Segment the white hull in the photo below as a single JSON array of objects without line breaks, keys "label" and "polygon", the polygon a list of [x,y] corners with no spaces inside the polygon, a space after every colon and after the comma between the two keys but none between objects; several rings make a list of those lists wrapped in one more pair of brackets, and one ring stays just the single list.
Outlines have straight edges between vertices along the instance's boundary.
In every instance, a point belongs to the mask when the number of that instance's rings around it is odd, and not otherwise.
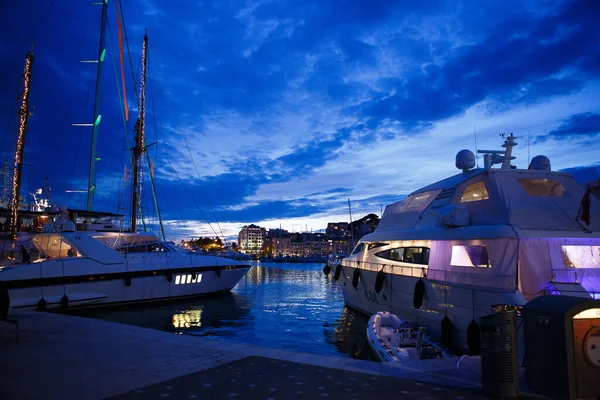
[{"label": "white hull", "polygon": [[[124,236],[124,240],[130,240],[133,245],[123,247],[122,253],[107,246],[97,237],[106,237],[112,241],[116,236],[112,234],[86,233],[66,233],[60,234],[39,235],[39,240],[50,242],[47,258],[41,258],[28,263],[10,264],[0,268],[0,312],[12,309],[36,309],[41,310],[164,300],[185,297],[198,296],[230,291],[250,269],[250,264],[219,257],[178,250],[161,242],[154,236],[132,235]],[[77,251],[76,256],[64,256],[66,246]],[[52,243],[62,243],[63,250],[51,252]]]},{"label": "white hull", "polygon": [[176,284],[177,275],[185,277],[192,274],[183,273],[173,274],[170,283],[166,275],[158,275],[131,279],[129,288],[125,279],[119,279],[47,286],[12,289],[8,290],[11,301],[10,309],[26,309],[35,310],[39,309],[39,302],[43,298],[45,302],[45,308],[50,310],[65,308],[63,301],[65,295],[67,299],[66,307],[71,308],[87,306],[100,306],[114,304],[156,301],[187,297],[206,295],[230,291],[246,273],[249,268],[238,268],[240,269],[222,271],[220,277],[213,271],[209,270],[199,273],[202,276],[199,281],[182,284]]},{"label": "white hull", "polygon": [[474,320],[478,323],[478,318],[492,313],[490,306],[496,304],[502,304],[521,305],[527,303],[522,294],[516,291],[510,292],[493,289],[472,288],[451,283],[438,282],[425,278],[425,294],[421,308],[417,309],[413,307],[413,299],[417,277],[398,275],[386,274],[382,289],[379,294],[375,292],[375,284],[377,272],[364,269],[360,269],[360,278],[356,290],[352,285],[354,268],[345,266],[338,280],[343,293],[345,304],[350,307],[370,316],[380,311],[388,311],[402,319],[425,327],[429,336],[435,341],[441,341],[441,329],[442,319],[447,315],[454,326],[452,340],[453,346],[462,349],[467,349],[467,327]]}]

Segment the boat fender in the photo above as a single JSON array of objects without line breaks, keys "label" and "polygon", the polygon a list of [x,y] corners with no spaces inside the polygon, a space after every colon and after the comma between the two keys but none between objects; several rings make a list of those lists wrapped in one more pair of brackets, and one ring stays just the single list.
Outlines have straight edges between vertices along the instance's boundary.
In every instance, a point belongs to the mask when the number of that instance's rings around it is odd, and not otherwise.
[{"label": "boat fender", "polygon": [[353,275],[352,284],[352,286],[356,289],[358,285],[360,278],[360,272],[359,268],[355,268]]},{"label": "boat fender", "polygon": [[61,299],[60,306],[61,309],[65,309],[68,308],[68,297],[65,293]]},{"label": "boat fender", "polygon": [[130,276],[128,276],[124,278],[124,280],[126,287],[130,287],[132,282],[132,280]]},{"label": "boat fender", "polygon": [[449,348],[452,346],[453,329],[454,329],[452,321],[449,319],[447,315],[442,319],[441,324],[441,342],[444,347]]},{"label": "boat fender", "polygon": [[38,305],[38,311],[45,311],[46,309],[46,302],[44,298],[43,297],[39,300]]},{"label": "boat fender", "polygon": [[382,267],[382,269],[377,273],[375,284],[375,291],[376,293],[380,293],[383,287],[384,280],[385,278],[385,274]]},{"label": "boat fender", "polygon": [[334,277],[336,281],[338,280],[340,276],[342,271],[342,267],[340,263],[336,268]]},{"label": "boat fender", "polygon": [[417,309],[420,309],[423,303],[424,296],[425,292],[425,284],[422,278],[419,278],[415,285],[413,300],[413,307]]},{"label": "boat fender", "polygon": [[480,352],[480,340],[481,336],[480,327],[474,319],[467,327],[467,344],[469,351],[472,355],[478,355]]},{"label": "boat fender", "polygon": [[331,269],[329,265],[325,265],[323,269],[323,273],[327,276],[331,271]]},{"label": "boat fender", "polygon": [[221,276],[221,270],[219,268],[215,268],[214,273],[215,271],[216,276],[219,277]]},{"label": "boat fender", "polygon": [[4,319],[8,317],[8,312],[10,305],[10,297],[8,291],[8,290],[4,284],[0,285],[0,319]]},{"label": "boat fender", "polygon": [[166,276],[166,278],[169,283],[172,282],[173,277],[172,273],[167,273]]}]

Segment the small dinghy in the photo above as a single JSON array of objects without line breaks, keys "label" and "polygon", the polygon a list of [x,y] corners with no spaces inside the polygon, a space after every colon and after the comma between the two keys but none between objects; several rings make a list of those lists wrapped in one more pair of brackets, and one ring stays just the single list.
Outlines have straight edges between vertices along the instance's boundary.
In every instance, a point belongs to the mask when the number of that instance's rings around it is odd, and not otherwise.
[{"label": "small dinghy", "polygon": [[395,315],[385,311],[380,311],[373,315],[368,322],[367,331],[368,342],[372,350],[378,359],[383,362],[404,362],[412,360],[442,358],[451,357],[451,354],[429,340],[425,333],[425,328],[417,325],[408,323],[399,318]]}]

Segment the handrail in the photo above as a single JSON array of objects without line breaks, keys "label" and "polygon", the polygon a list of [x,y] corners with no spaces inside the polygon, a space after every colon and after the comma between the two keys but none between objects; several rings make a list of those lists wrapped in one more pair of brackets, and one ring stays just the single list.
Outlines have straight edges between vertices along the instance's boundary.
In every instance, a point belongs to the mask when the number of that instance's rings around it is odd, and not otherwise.
[{"label": "handrail", "polygon": [[399,275],[417,277],[423,277],[428,269],[427,265],[417,264],[421,266],[401,265],[396,265],[363,261],[355,261],[343,260],[339,263],[343,266],[347,266],[353,268],[358,268],[378,272],[383,268],[383,271],[394,275]]}]

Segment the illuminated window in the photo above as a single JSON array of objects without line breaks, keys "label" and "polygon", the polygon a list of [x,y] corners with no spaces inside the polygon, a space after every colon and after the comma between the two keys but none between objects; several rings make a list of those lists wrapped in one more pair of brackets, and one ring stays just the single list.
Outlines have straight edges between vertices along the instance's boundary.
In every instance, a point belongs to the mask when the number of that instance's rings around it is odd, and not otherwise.
[{"label": "illuminated window", "polygon": [[181,277],[180,275],[176,275],[175,280],[175,284],[178,285],[181,283]]},{"label": "illuminated window", "polygon": [[534,196],[547,196],[562,197],[565,189],[562,185],[558,180],[550,179],[542,179],[522,178],[518,178],[517,180],[523,188],[529,195]]},{"label": "illuminated window", "polygon": [[452,246],[451,266],[468,267],[474,267],[491,268],[486,246],[482,245],[466,246],[460,245]]},{"label": "illuminated window", "polygon": [[485,185],[483,181],[480,181],[475,183],[468,186],[465,190],[461,198],[460,202],[463,203],[468,202],[485,200],[489,199],[488,192]]},{"label": "illuminated window", "polygon": [[187,284],[191,283],[192,277],[189,273],[186,277],[187,277],[187,281],[186,282]]},{"label": "illuminated window", "polygon": [[561,246],[565,268],[600,268],[600,246],[594,246],[564,245],[566,246]]}]

